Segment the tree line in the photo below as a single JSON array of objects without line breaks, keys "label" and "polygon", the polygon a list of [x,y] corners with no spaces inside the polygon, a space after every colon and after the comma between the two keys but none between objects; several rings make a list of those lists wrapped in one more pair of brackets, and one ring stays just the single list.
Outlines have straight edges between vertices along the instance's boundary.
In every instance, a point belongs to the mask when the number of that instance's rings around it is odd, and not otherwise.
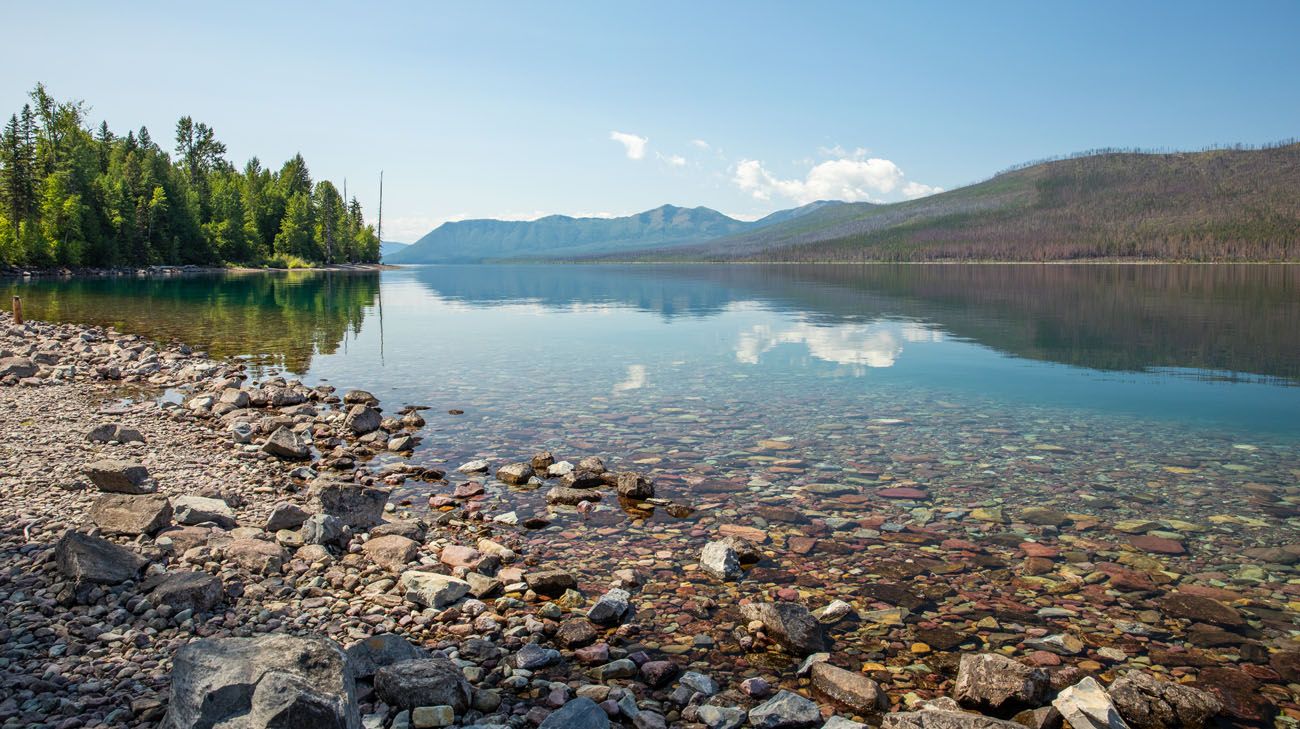
[{"label": "tree line", "polygon": [[96,128],[87,127],[87,108],[82,101],[58,101],[39,83],[20,112],[12,114],[0,133],[0,265],[41,267],[60,266],[98,267],[230,263],[295,267],[315,263],[378,262],[379,240],[355,197],[346,200],[330,180],[313,181],[305,160],[298,153],[277,171],[264,168],[256,156],[238,170],[225,156],[226,148],[210,126],[186,116],[176,122],[174,156],[161,147],[145,127],[119,136],[104,121]]}]

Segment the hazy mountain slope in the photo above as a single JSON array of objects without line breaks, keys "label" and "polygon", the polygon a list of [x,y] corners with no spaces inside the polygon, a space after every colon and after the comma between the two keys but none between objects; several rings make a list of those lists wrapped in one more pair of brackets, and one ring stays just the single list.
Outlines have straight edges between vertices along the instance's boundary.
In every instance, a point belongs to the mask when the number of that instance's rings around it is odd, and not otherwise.
[{"label": "hazy mountain slope", "polygon": [[1259,150],[1219,150],[1196,153],[1105,153],[1037,164],[998,175],[987,181],[917,200],[886,205],[850,204],[821,208],[796,219],[691,246],[624,254],[624,260],[872,261],[877,260],[1063,260],[1085,258],[1122,258],[1184,260],[1300,260],[1300,143]]},{"label": "hazy mountain slope", "polygon": [[740,231],[752,225],[703,207],[689,209],[665,205],[639,214],[618,218],[578,218],[556,215],[530,221],[471,220],[443,224],[388,261],[395,263],[475,262],[504,259],[567,257],[704,240]]},{"label": "hazy mountain slope", "polygon": [[385,259],[404,250],[410,246],[410,244],[390,241],[382,241],[380,247],[380,251],[381,259]]}]

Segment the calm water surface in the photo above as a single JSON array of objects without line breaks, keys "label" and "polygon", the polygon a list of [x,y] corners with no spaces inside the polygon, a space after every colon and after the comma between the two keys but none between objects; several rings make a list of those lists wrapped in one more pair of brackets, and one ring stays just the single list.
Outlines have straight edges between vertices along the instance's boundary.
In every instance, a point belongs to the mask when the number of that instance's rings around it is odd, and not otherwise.
[{"label": "calm water surface", "polygon": [[[12,286],[33,317],[95,322],[206,347],[214,355],[245,358],[254,370],[373,390],[390,412],[405,404],[430,405],[416,462],[517,461],[542,448],[572,460],[592,454],[655,478],[659,494],[694,512],[606,500],[591,515],[551,510],[552,527],[523,533],[531,557],[575,572],[586,595],[600,594],[614,568],[637,567],[648,579],[637,595],[637,629],[646,647],[685,655],[718,676],[752,676],[756,666],[790,676],[788,656],[746,653],[733,637],[736,601],[793,587],[811,607],[845,598],[861,611],[887,609],[910,590],[924,595],[902,629],[865,621],[837,628],[835,665],[887,664],[895,690],[940,686],[956,654],[915,655],[912,640],[947,648],[1013,641],[1049,607],[1074,617],[1053,625],[1136,657],[1153,648],[1184,650],[1206,642],[1176,632],[1155,642],[1134,641],[1119,625],[1153,619],[1155,602],[1083,582],[1090,570],[1126,565],[1154,583],[1248,592],[1269,636],[1296,635],[1300,587],[1285,548],[1300,539],[1300,266],[939,266],[495,266],[427,267],[361,274],[298,274],[41,282]],[[735,526],[763,542],[768,555],[735,583],[702,578],[692,564],[704,542]],[[484,513],[547,514],[543,489],[511,488],[487,478]],[[396,498],[417,510],[469,478],[451,470],[448,484],[407,483]],[[1031,564],[1019,550],[1027,539],[1046,542],[1062,559]],[[1236,644],[1211,642],[1211,663],[1236,660]],[[977,627],[983,617],[995,617],[1010,638]]]},{"label": "calm water surface", "polygon": [[572,416],[591,407],[623,416],[646,416],[646,408],[677,408],[704,414],[720,404],[744,404],[754,421],[777,423],[845,414],[904,417],[917,401],[1042,417],[1113,417],[1241,437],[1295,439],[1300,430],[1300,267],[1231,266],[434,266],[361,274],[302,273],[51,281],[8,287],[24,296],[29,317],[102,323],[208,348],[214,355],[244,357],[262,370],[371,388],[383,399],[470,411],[454,428],[478,421],[487,431]]}]

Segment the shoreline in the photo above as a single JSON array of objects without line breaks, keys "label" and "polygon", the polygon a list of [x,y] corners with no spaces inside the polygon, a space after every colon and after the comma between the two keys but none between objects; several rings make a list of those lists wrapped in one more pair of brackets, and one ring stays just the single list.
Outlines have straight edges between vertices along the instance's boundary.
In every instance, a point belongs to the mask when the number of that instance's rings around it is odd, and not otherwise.
[{"label": "shoreline", "polygon": [[[735,632],[756,649],[778,642],[792,664],[813,655],[804,676],[780,668],[734,685],[712,685],[708,667],[646,646],[631,620],[645,577],[635,569],[611,569],[595,584],[534,556],[527,543],[542,533],[518,529],[481,510],[482,484],[492,477],[480,471],[439,501],[423,525],[418,510],[388,501],[387,489],[414,482],[448,486],[447,474],[417,466],[371,462],[402,438],[419,437],[419,410],[376,411],[367,392],[339,398],[332,386],[309,388],[279,379],[253,386],[238,363],[211,361],[181,345],[167,346],[93,327],[30,322],[18,332],[7,315],[0,315],[0,350],[28,346],[33,374],[0,389],[5,411],[3,516],[16,526],[0,542],[9,575],[25,596],[10,624],[58,626],[32,641],[43,650],[16,658],[32,676],[47,672],[54,655],[57,675],[78,677],[44,692],[102,699],[103,724],[155,725],[169,700],[171,655],[190,638],[290,633],[324,635],[344,646],[364,645],[369,636],[398,633],[392,644],[445,650],[468,675],[471,703],[455,712],[456,722],[547,727],[546,713],[585,710],[584,698],[619,722],[638,715],[634,726],[740,726],[750,709],[784,712],[817,726],[828,712],[912,727],[916,710],[942,712],[949,721],[976,721],[943,695],[928,698],[876,683],[882,670],[843,671],[828,664],[829,632],[855,609],[846,602],[806,605],[794,589],[768,604],[752,593]],[[169,520],[190,523],[109,540],[149,560],[140,579],[99,584],[69,575],[55,545],[66,525],[90,535],[122,514],[92,516],[96,503],[111,497],[119,506],[157,496],[100,492],[84,483],[83,464],[98,458],[129,458],[146,466],[157,493],[170,497]],[[575,454],[577,478],[538,478],[560,501],[623,489],[645,495],[641,478],[611,478]],[[740,527],[707,545],[699,568],[733,578],[766,537]],[[152,579],[182,573],[219,579],[219,592],[178,611],[164,610],[146,587]],[[988,659],[986,681],[1028,670],[1037,693],[1021,702],[1049,718],[1047,695],[1089,675]],[[384,709],[364,678],[353,702],[374,726],[401,726],[398,708]],[[110,422],[142,433],[146,443],[87,442],[88,430]],[[522,460],[496,473],[507,482],[550,466],[542,454]],[[87,691],[108,684],[95,666],[107,663],[139,684]],[[120,405],[123,386],[149,396],[178,389],[188,394],[178,403],[145,397]],[[0,705],[0,720],[31,715]],[[299,460],[308,438],[320,456]],[[196,493],[222,503],[185,502]],[[309,462],[325,478],[300,471]],[[706,607],[700,619],[721,619]],[[306,516],[329,515],[349,525]]]},{"label": "shoreline", "polygon": [[331,271],[346,272],[394,270],[398,267],[391,264],[377,263],[361,263],[357,264],[329,264],[298,268],[280,268],[239,266],[165,265],[142,267],[104,268],[48,268],[0,269],[0,279],[89,278],[155,277],[227,273],[258,273],[302,271],[307,272],[327,272]]}]

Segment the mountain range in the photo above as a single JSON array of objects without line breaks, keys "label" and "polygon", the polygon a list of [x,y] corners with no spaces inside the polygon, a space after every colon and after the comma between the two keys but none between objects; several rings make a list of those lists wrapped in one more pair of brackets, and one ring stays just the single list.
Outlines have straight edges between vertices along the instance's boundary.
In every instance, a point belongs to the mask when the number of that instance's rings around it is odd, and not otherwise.
[{"label": "mountain range", "polygon": [[444,224],[404,250],[384,259],[394,263],[458,263],[515,260],[851,262],[967,260],[1037,261],[1095,259],[1224,261],[1300,260],[1300,142],[1258,149],[1220,149],[1191,153],[1106,151],[1021,166],[981,182],[916,200],[888,204],[824,201],[774,213],[754,222],[736,220],[711,209],[664,206],[632,216],[610,219],[551,216],[533,221],[475,220]]},{"label": "mountain range", "polygon": [[632,216],[609,218],[578,218],[561,215],[553,215],[530,221],[509,221],[482,219],[444,223],[408,247],[385,258],[388,263],[477,263],[501,260],[572,259],[691,244],[741,233],[789,221],[822,208],[842,203],[815,202],[798,208],[779,211],[755,221],[741,221],[706,207],[685,208],[667,204]]}]

